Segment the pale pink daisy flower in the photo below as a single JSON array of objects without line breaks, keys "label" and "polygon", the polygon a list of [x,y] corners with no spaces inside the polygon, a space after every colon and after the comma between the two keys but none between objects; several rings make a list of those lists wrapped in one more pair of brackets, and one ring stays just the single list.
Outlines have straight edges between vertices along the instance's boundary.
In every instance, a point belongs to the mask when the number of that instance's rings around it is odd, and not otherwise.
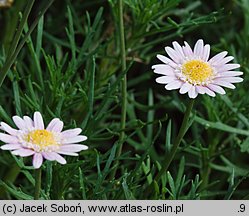
[{"label": "pale pink daisy flower", "polygon": [[175,40],[173,43],[173,48],[169,47],[165,48],[166,52],[170,58],[160,55],[156,57],[164,63],[162,64],[153,65],[152,68],[156,74],[164,75],[156,79],[156,83],[165,84],[166,90],[181,89],[178,91],[182,94],[188,93],[189,98],[196,98],[198,94],[207,94],[214,97],[216,93],[225,94],[225,91],[222,87],[234,89],[236,87],[231,83],[238,83],[243,81],[242,77],[237,77],[243,74],[243,72],[232,70],[239,68],[240,64],[228,63],[235,58],[231,56],[227,56],[228,52],[224,51],[209,59],[210,51],[210,45],[208,44],[204,45],[203,40],[198,40],[195,45],[193,51],[187,42],[184,42],[185,46],[180,46]]},{"label": "pale pink daisy flower", "polygon": [[48,125],[45,130],[43,119],[40,112],[35,112],[33,121],[30,117],[26,116],[22,118],[18,116],[14,116],[13,120],[16,125],[19,129],[14,129],[7,124],[3,122],[0,123],[0,128],[9,134],[0,133],[0,140],[6,144],[1,146],[1,150],[10,150],[13,155],[21,156],[22,157],[33,156],[33,165],[36,169],[40,168],[43,162],[43,159],[46,159],[50,161],[56,161],[61,164],[66,164],[66,160],[59,154],[74,156],[78,156],[77,152],[88,149],[87,145],[77,144],[78,143],[87,140],[87,137],[83,135],[78,135],[83,131],[79,128],[66,130],[62,132],[63,126],[63,122],[59,118],[54,118]]}]

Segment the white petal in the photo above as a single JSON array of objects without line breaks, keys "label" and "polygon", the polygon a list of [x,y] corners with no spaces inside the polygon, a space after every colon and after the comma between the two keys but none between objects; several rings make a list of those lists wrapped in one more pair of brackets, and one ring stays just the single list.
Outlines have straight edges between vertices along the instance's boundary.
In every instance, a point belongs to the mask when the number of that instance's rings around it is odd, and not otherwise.
[{"label": "white petal", "polygon": [[20,144],[5,144],[7,145],[2,145],[0,148],[3,150],[14,150],[22,148],[22,145]]},{"label": "white petal", "polygon": [[56,118],[52,120],[49,124],[46,129],[50,131],[58,132],[62,132],[61,131],[63,128],[63,122],[61,121],[57,118]]},{"label": "white petal", "polygon": [[80,154],[73,152],[59,151],[56,152],[63,155],[76,156],[78,156]]},{"label": "white petal", "polygon": [[182,59],[180,57],[176,51],[170,47],[165,47],[165,50],[172,60],[177,63],[180,63]]},{"label": "white petal", "polygon": [[42,152],[42,155],[46,160],[53,161],[55,160],[54,153],[55,152]]},{"label": "white petal", "polygon": [[51,120],[46,129],[49,130],[51,130],[58,121],[60,121],[60,119],[56,118],[55,118]]},{"label": "white petal", "polygon": [[175,41],[172,43],[175,50],[181,58],[185,58],[185,56],[183,52],[182,48],[179,44],[179,43]]},{"label": "white petal", "polygon": [[19,142],[17,137],[10,135],[2,133],[0,133],[0,139],[1,141],[6,143],[10,143],[14,144]]},{"label": "white petal", "polygon": [[3,130],[10,134],[11,135],[17,136],[16,135],[18,134],[18,130],[14,129],[7,124],[3,122],[0,123],[0,124]]},{"label": "white petal", "polygon": [[61,156],[58,154],[54,152],[53,153],[54,155],[53,156],[58,163],[62,164],[66,164],[66,160]]},{"label": "white petal", "polygon": [[243,78],[239,77],[221,77],[219,78],[214,79],[216,80],[220,80],[232,83],[238,83],[243,81]]},{"label": "white petal", "polygon": [[186,41],[184,42],[185,46],[183,47],[183,51],[186,57],[190,57],[189,58],[193,56],[193,52],[191,48],[187,42]]},{"label": "white petal", "polygon": [[222,65],[223,65],[233,60],[235,58],[232,56],[228,56],[226,57],[221,60],[217,62],[216,62],[215,66]]},{"label": "white petal", "polygon": [[76,129],[71,129],[63,131],[61,134],[62,138],[69,138],[74,137],[78,135],[82,132],[82,129],[80,128],[74,128]]},{"label": "white petal", "polygon": [[218,77],[231,77],[243,75],[243,72],[237,71],[223,71],[225,72],[218,73]]},{"label": "white petal", "polygon": [[203,61],[207,62],[209,58],[210,52],[210,45],[208,44],[207,43],[204,47],[202,57]]},{"label": "white petal", "polygon": [[81,142],[87,140],[87,137],[83,135],[79,135],[77,136],[65,139],[62,140],[62,144],[71,144]]},{"label": "white petal", "polygon": [[226,51],[224,51],[216,55],[209,60],[209,63],[213,65],[217,64],[226,56],[228,52]]},{"label": "white petal", "polygon": [[17,116],[13,116],[12,118],[17,127],[21,130],[22,130],[26,129],[26,125],[24,121],[21,117]]},{"label": "white petal", "polygon": [[89,147],[85,145],[75,144],[69,144],[67,145],[63,145],[60,147],[60,151],[61,150],[65,152],[79,152],[83,150],[87,150],[88,148]]},{"label": "white petal", "polygon": [[211,90],[209,88],[205,87],[204,86],[205,92],[205,93],[212,97],[215,97],[216,94]]},{"label": "white petal", "polygon": [[232,70],[235,69],[239,68],[241,66],[238,64],[226,64],[221,67],[217,67],[217,69],[219,72]]},{"label": "white petal", "polygon": [[195,86],[191,86],[190,90],[188,92],[188,96],[193,99],[197,97],[198,93],[197,92]]},{"label": "white petal", "polygon": [[194,47],[194,55],[197,56],[202,56],[203,54],[203,50],[204,46],[203,39],[202,41],[201,39],[197,41]]},{"label": "white petal", "polygon": [[187,82],[185,83],[181,86],[179,93],[180,91],[180,94],[184,94],[188,92],[192,86],[192,85]]},{"label": "white petal", "polygon": [[26,149],[22,148],[20,149],[18,149],[11,152],[13,155],[18,155],[22,157],[25,157],[30,156],[36,153],[32,150],[30,149]]},{"label": "white petal", "polygon": [[53,131],[56,132],[61,132],[63,128],[64,124],[62,121],[60,121],[54,126]]},{"label": "white petal", "polygon": [[41,153],[35,153],[33,157],[33,165],[35,169],[36,169],[40,168],[43,162],[43,157]]},{"label": "white petal", "polygon": [[183,82],[179,80],[174,80],[176,81],[172,81],[172,82],[167,84],[165,87],[167,90],[171,90],[178,89],[182,86]]},{"label": "white petal", "polygon": [[161,76],[163,77],[156,78],[156,82],[160,84],[167,84],[175,80],[176,80],[178,79],[174,76]]},{"label": "white petal", "polygon": [[42,154],[45,159],[52,161],[56,161],[60,163],[61,164],[66,164],[66,160],[61,156],[57,153],[55,152],[43,152]]},{"label": "white petal", "polygon": [[166,75],[170,75],[173,76],[175,75],[174,70],[173,68],[167,65],[163,64],[157,64],[159,65],[154,65],[153,64],[152,69],[154,69],[154,73]]},{"label": "white petal", "polygon": [[36,129],[40,129],[43,130],[44,128],[44,124],[42,116],[40,112],[35,112],[34,115],[34,126]]},{"label": "white petal", "polygon": [[177,64],[170,59],[162,55],[158,54],[156,57],[163,62],[168,65],[174,68],[178,67],[177,66]]},{"label": "white petal", "polygon": [[28,116],[24,116],[23,118],[25,122],[27,128],[30,129],[34,127],[34,123],[32,119]]},{"label": "white petal", "polygon": [[198,94],[205,94],[205,87],[201,86],[196,86],[196,90]]},{"label": "white petal", "polygon": [[223,95],[226,94],[225,90],[221,87],[217,85],[212,84],[208,84],[207,87],[211,90],[218,93]]},{"label": "white petal", "polygon": [[218,85],[232,89],[233,89],[237,88],[232,84],[229,82],[221,80],[214,80],[213,83]]}]

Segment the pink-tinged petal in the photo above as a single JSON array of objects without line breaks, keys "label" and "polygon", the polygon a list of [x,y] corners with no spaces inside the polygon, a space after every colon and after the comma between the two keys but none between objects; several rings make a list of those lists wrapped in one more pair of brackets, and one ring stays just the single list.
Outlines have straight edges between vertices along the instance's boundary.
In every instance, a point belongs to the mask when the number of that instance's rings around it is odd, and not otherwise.
[{"label": "pink-tinged petal", "polygon": [[30,149],[20,148],[22,149],[18,149],[11,152],[13,155],[17,155],[23,157],[25,157],[30,156],[35,154],[36,153],[32,150]]},{"label": "pink-tinged petal", "polygon": [[174,76],[164,76],[156,78],[156,82],[160,84],[167,84],[175,80],[176,80],[178,79]]},{"label": "pink-tinged petal", "polygon": [[55,161],[57,156],[57,153],[65,155],[74,156],[78,156],[78,155],[77,153],[69,152],[57,151],[56,153],[54,152],[43,152],[42,154],[44,158],[50,161]]},{"label": "pink-tinged petal", "polygon": [[43,162],[43,157],[41,153],[35,153],[33,157],[33,165],[35,169],[36,169],[40,168]]},{"label": "pink-tinged petal", "polygon": [[176,68],[177,66],[177,64],[170,59],[162,55],[158,54],[156,57],[163,62],[168,65],[172,67],[172,68]]},{"label": "pink-tinged petal", "polygon": [[3,150],[14,150],[22,148],[22,145],[20,144],[5,144],[7,145],[2,145],[0,148]]},{"label": "pink-tinged petal", "polygon": [[10,134],[11,135],[17,136],[16,135],[18,134],[18,130],[14,129],[7,124],[3,122],[0,123],[0,124],[3,130]]},{"label": "pink-tinged petal", "polygon": [[208,84],[208,86],[207,87],[211,90],[215,92],[223,95],[226,94],[225,90],[221,87],[217,85],[212,84]]},{"label": "pink-tinged petal", "polygon": [[78,152],[83,150],[87,150],[88,148],[89,147],[85,145],[75,144],[69,144],[67,145],[63,145],[60,147],[60,151],[61,150],[65,152]]},{"label": "pink-tinged petal", "polygon": [[180,94],[185,94],[186,93],[191,89],[192,85],[187,82],[185,83],[181,86],[179,93],[180,91]]},{"label": "pink-tinged petal", "polygon": [[58,124],[56,123],[60,121],[60,119],[56,118],[55,118],[51,120],[46,129],[46,130],[50,130],[56,125],[54,124]]},{"label": "pink-tinged petal", "polygon": [[57,132],[61,132],[63,128],[64,124],[62,121],[59,121],[59,123],[58,121],[56,125],[55,123],[54,129],[53,127],[52,131]]},{"label": "pink-tinged petal", "polygon": [[13,116],[12,118],[17,127],[22,130],[26,129],[26,125],[24,121],[21,117],[17,116]]},{"label": "pink-tinged petal", "polygon": [[173,76],[175,75],[173,68],[170,67],[170,66],[163,64],[159,64],[157,65],[153,65],[152,68],[154,71],[155,72],[153,73],[166,75]]},{"label": "pink-tinged petal", "polygon": [[229,62],[233,60],[235,58],[232,56],[228,56],[224,58],[218,62],[216,62],[215,66],[222,65],[224,65]]},{"label": "pink-tinged petal", "polygon": [[239,68],[241,66],[238,64],[226,64],[220,67],[217,67],[217,69],[219,72],[223,71],[227,71]]},{"label": "pink-tinged petal", "polygon": [[23,118],[25,122],[27,128],[30,129],[34,127],[34,123],[32,119],[28,116],[24,116]]},{"label": "pink-tinged petal", "polygon": [[209,58],[210,54],[210,45],[208,44],[207,43],[204,47],[202,57],[203,61],[207,62]]},{"label": "pink-tinged petal", "polygon": [[188,96],[193,99],[197,97],[198,93],[197,92],[195,86],[191,86],[190,90],[188,92]]},{"label": "pink-tinged petal", "polygon": [[55,155],[53,155],[56,161],[61,164],[66,164],[67,163],[65,159],[60,155],[54,152],[52,153]]},{"label": "pink-tinged petal", "polygon": [[35,112],[34,115],[34,127],[37,129],[43,130],[44,128],[44,124],[42,116],[40,112]]},{"label": "pink-tinged petal", "polygon": [[205,94],[205,87],[201,86],[196,86],[196,90],[198,94]]},{"label": "pink-tinged petal", "polygon": [[50,131],[58,132],[62,132],[61,131],[63,128],[63,122],[61,121],[57,118],[56,118],[52,120],[49,124],[46,129]]},{"label": "pink-tinged petal", "polygon": [[175,50],[170,47],[165,47],[165,50],[170,57],[174,62],[179,63],[181,62],[181,58],[180,57]]},{"label": "pink-tinged petal", "polygon": [[181,58],[185,58],[185,56],[183,52],[182,47],[180,46],[178,42],[174,41],[172,44],[173,44],[173,47],[178,54]]},{"label": "pink-tinged petal", "polygon": [[191,48],[187,42],[186,41],[184,42],[185,46],[183,47],[183,51],[186,57],[192,57],[193,56],[193,52]]},{"label": "pink-tinged petal", "polygon": [[219,78],[214,79],[216,80],[220,80],[232,83],[238,83],[243,81],[243,78],[239,77],[221,77]]},{"label": "pink-tinged petal", "polygon": [[232,84],[229,82],[221,80],[214,80],[213,83],[220,86],[226,87],[231,89],[235,89],[236,87]]},{"label": "pink-tinged petal", "polygon": [[174,80],[176,81],[172,81],[172,82],[167,84],[165,87],[167,90],[172,90],[181,88],[181,87],[183,83],[183,82],[179,80]]},{"label": "pink-tinged petal", "polygon": [[202,56],[203,52],[204,45],[203,40],[202,41],[201,39],[197,41],[194,47],[194,55],[197,56]]},{"label": "pink-tinged petal", "polygon": [[53,161],[55,160],[54,153],[55,152],[42,152],[42,155],[46,160]]},{"label": "pink-tinged petal", "polygon": [[57,153],[64,155],[73,156],[77,156],[80,154],[72,152],[61,151],[57,151]]},{"label": "pink-tinged petal", "polygon": [[62,138],[69,138],[74,137],[78,135],[82,132],[82,129],[80,128],[74,128],[76,129],[71,129],[63,131],[61,134]]},{"label": "pink-tinged petal", "polygon": [[19,142],[17,137],[11,135],[3,134],[5,133],[0,133],[0,139],[2,142],[9,143],[13,143],[14,144]]},{"label": "pink-tinged petal", "polygon": [[218,72],[218,77],[230,77],[239,76],[243,75],[243,72],[237,71],[227,71],[219,73]]},{"label": "pink-tinged petal", "polygon": [[209,88],[205,87],[204,86],[205,92],[205,93],[212,97],[215,97],[216,94],[211,90]]},{"label": "pink-tinged petal", "polygon": [[71,144],[81,142],[87,140],[87,137],[83,135],[80,135],[78,136],[65,139],[62,140],[62,144]]},{"label": "pink-tinged petal", "polygon": [[228,53],[227,51],[224,51],[220,53],[211,58],[208,62],[213,65],[215,65],[219,63]]}]

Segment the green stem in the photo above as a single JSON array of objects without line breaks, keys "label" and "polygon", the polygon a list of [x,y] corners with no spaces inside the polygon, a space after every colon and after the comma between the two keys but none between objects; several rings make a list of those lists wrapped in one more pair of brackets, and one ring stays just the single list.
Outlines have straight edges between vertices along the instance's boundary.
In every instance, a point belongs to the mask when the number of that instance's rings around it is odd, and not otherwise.
[{"label": "green stem", "polygon": [[19,41],[24,28],[25,24],[27,21],[27,20],[32,8],[35,1],[36,0],[29,0],[25,8],[22,19],[21,20],[20,25],[18,27],[17,31],[15,35],[11,46],[8,53],[8,57],[11,57],[15,51]]},{"label": "green stem", "polygon": [[[127,105],[127,77],[125,74],[121,82],[121,96],[122,100],[121,103],[121,121],[120,128],[119,145],[117,151],[117,158],[121,155],[125,136],[126,115]],[[118,13],[119,31],[120,49],[121,51],[120,56],[121,58],[122,72],[126,70],[126,57],[125,38],[124,31],[123,12],[123,2],[122,0],[118,0]],[[117,160],[114,167],[115,167],[111,176],[112,178],[115,177],[119,161]]]},{"label": "green stem", "polygon": [[158,181],[165,171],[167,171],[171,163],[174,158],[178,148],[186,132],[187,132],[189,119],[191,112],[192,109],[194,104],[194,100],[192,98],[189,103],[185,112],[185,113],[182,124],[180,128],[179,132],[176,138],[170,153],[169,154],[162,163],[162,167],[158,174],[156,175],[155,180],[156,181]]},{"label": "green stem", "polygon": [[[0,72],[0,88],[10,68],[14,62],[27,39],[33,31],[37,25],[39,21],[40,18],[44,15],[47,10],[51,5],[54,1],[55,0],[51,0],[43,9],[39,14],[38,16],[32,24],[29,30],[25,35],[19,45],[18,45],[20,38],[19,33],[21,36],[22,30],[23,32],[24,24],[27,22],[25,21],[23,25],[23,20],[27,20],[27,18],[30,12],[28,5],[25,9],[25,11],[21,22],[17,32],[15,36],[14,40],[7,58],[5,63],[1,71]],[[30,5],[33,4],[32,2],[36,1],[34,0],[30,0],[29,3]],[[28,10],[27,8],[28,6]]]},{"label": "green stem", "polygon": [[11,46],[8,52],[8,55],[6,61],[0,74],[0,86],[1,86],[3,81],[6,76],[8,71],[13,63],[14,62],[12,57],[16,49],[22,33],[26,22],[27,22],[28,17],[31,11],[33,5],[35,1],[36,0],[29,0],[26,7],[25,8],[23,15],[23,16],[19,25],[16,33],[13,39],[12,45]]},{"label": "green stem", "polygon": [[42,171],[40,167],[39,169],[35,170],[35,187],[34,200],[39,200],[41,187],[41,179]]}]

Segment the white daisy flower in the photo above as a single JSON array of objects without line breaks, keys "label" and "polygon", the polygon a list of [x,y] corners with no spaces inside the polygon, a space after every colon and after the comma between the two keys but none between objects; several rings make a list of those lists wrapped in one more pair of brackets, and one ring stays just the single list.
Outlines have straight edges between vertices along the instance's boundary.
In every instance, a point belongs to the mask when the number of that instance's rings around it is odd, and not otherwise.
[{"label": "white daisy flower", "polygon": [[74,156],[78,156],[77,152],[88,149],[86,145],[79,144],[75,144],[87,140],[87,137],[82,135],[78,135],[83,131],[79,128],[66,130],[62,132],[63,126],[63,122],[59,118],[54,118],[48,125],[45,130],[43,119],[40,112],[35,112],[33,121],[30,117],[26,116],[22,118],[18,116],[14,116],[13,120],[16,125],[19,129],[14,129],[7,124],[3,122],[0,123],[0,128],[9,134],[0,133],[0,140],[6,144],[1,146],[1,150],[10,150],[13,155],[21,156],[22,157],[33,156],[33,166],[37,169],[41,167],[44,158],[51,161],[56,161],[62,164],[66,164],[66,160],[59,154]]},{"label": "white daisy flower", "polygon": [[231,83],[238,83],[243,81],[242,77],[237,77],[243,74],[243,72],[232,70],[239,68],[240,64],[228,63],[235,58],[231,56],[227,56],[228,52],[224,51],[209,59],[210,51],[210,45],[208,44],[204,45],[203,40],[198,40],[195,45],[193,51],[187,42],[184,42],[186,46],[180,46],[175,40],[173,43],[173,48],[169,47],[165,48],[166,52],[170,58],[168,58],[162,55],[157,55],[157,58],[163,62],[163,64],[152,65],[152,68],[156,74],[164,75],[156,79],[156,82],[162,84],[166,84],[165,87],[167,90],[180,89],[179,93],[183,94],[188,93],[190,98],[196,98],[198,94],[207,94],[210,96],[214,97],[216,93],[225,94],[225,91],[222,87],[234,89],[236,87]]}]

